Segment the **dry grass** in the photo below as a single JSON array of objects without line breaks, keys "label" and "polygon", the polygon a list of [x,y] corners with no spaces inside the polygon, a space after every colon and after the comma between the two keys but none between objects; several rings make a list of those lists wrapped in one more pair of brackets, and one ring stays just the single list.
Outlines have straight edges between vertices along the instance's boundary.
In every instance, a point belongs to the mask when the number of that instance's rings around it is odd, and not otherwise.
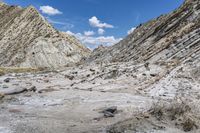
[{"label": "dry grass", "polygon": [[24,73],[28,72],[33,73],[43,71],[46,69],[44,68],[25,68],[11,67],[0,67],[0,76],[10,73]]},{"label": "dry grass", "polygon": [[0,76],[4,75],[6,73],[4,71],[0,69]]},{"label": "dry grass", "polygon": [[4,94],[0,93],[0,100],[4,98]]},{"label": "dry grass", "polygon": [[184,132],[192,132],[198,130],[198,126],[200,121],[198,113],[195,112],[195,108],[191,107],[187,102],[175,98],[175,99],[168,101],[160,100],[151,106],[150,110],[134,115],[136,116],[134,117],[121,122],[119,122],[109,127],[107,131],[109,133],[118,133],[133,132],[137,131],[142,132],[147,132],[153,130],[151,129],[160,130],[164,130],[170,127],[177,131],[177,130],[181,130]]},{"label": "dry grass", "polygon": [[175,100],[176,101],[172,101],[170,105],[166,105],[160,101],[157,103],[155,103],[149,111],[151,115],[155,116],[158,120],[162,120],[163,118],[167,116],[171,121],[172,119],[172,121],[177,119],[178,117],[182,116],[192,110],[191,109],[186,103],[185,103],[181,101],[182,102],[178,102]]},{"label": "dry grass", "polygon": [[171,103],[167,105],[160,101],[152,106],[152,107],[149,111],[150,114],[155,117],[158,121],[162,121],[169,120],[171,124],[172,123],[173,123],[175,127],[181,129],[186,132],[188,132],[198,128],[199,121],[200,121],[197,116],[198,116],[194,111],[193,113],[192,109],[187,102],[182,101],[177,99],[174,99],[174,100],[170,102]]}]

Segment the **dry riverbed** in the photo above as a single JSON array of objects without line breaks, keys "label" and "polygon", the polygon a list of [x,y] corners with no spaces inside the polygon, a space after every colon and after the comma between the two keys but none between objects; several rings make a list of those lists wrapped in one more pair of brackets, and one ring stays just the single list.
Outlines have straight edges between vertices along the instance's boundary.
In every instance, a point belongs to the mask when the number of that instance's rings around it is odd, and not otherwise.
[{"label": "dry riverbed", "polygon": [[[113,63],[115,64],[92,65],[66,68],[62,70],[50,72],[22,73],[13,73],[4,75],[0,77],[0,133],[64,133],[84,133],[127,132],[184,132],[186,131],[191,132],[198,131],[198,110],[198,105],[200,97],[199,90],[199,83],[189,77],[187,78],[182,75],[178,75],[179,67],[168,73],[166,66],[162,66],[155,64],[151,64],[147,67],[146,65],[135,65],[131,63]],[[172,114],[168,111],[176,110],[170,106],[177,106],[178,110],[182,110],[182,114],[175,112],[175,120],[170,120]],[[191,115],[191,110],[195,116],[195,120]],[[188,76],[187,72],[181,74]],[[178,119],[181,119],[179,124],[177,124]],[[191,125],[187,128],[187,122]],[[160,113],[161,117],[156,115]],[[162,106],[167,107],[162,109]],[[175,104],[169,104],[173,102]],[[186,99],[189,95],[190,97]]]}]

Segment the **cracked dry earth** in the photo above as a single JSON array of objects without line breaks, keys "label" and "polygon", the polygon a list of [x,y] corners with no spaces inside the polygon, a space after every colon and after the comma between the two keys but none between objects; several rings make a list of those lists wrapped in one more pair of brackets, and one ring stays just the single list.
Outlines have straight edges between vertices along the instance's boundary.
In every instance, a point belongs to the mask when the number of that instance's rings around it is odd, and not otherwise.
[{"label": "cracked dry earth", "polygon": [[[149,64],[148,67],[144,64],[136,65],[130,62],[128,63],[119,63],[95,65],[87,65],[75,67],[69,67],[58,71],[34,73],[8,74],[0,77],[0,91],[2,95],[0,107],[0,133],[83,133],[130,132],[148,132],[146,133],[155,132],[169,132],[173,133],[186,131],[184,127],[165,117],[159,120],[148,112],[154,105],[156,102],[161,101],[167,105],[175,98],[180,97],[186,100],[192,110],[196,113],[195,120],[196,120],[194,125],[198,125],[199,120],[196,116],[200,116],[198,110],[200,95],[199,86],[199,72],[196,65],[186,64],[177,67],[173,67],[157,64]],[[106,117],[101,111],[105,109],[113,106],[117,108],[117,112],[111,116]],[[19,94],[2,96],[6,93],[23,89],[26,88],[25,92]],[[189,130],[191,132],[199,132],[198,127],[193,125]],[[137,118],[137,121],[133,120]]]}]

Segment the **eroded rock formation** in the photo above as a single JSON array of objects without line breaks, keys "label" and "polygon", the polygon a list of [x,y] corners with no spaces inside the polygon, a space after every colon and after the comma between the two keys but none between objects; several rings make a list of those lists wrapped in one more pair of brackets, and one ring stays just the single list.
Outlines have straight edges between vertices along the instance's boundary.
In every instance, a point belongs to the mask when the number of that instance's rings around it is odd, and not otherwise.
[{"label": "eroded rock formation", "polygon": [[[170,14],[162,16],[158,18],[140,26],[131,34],[121,42],[111,47],[105,47],[101,46],[93,51],[92,55],[88,58],[83,58],[82,63],[86,64],[75,66],[69,66],[65,68],[52,71],[46,70],[28,69],[28,71],[21,68],[8,68],[0,69],[0,132],[9,133],[20,133],[24,132],[31,133],[56,133],[64,132],[75,133],[133,133],[138,132],[142,133],[146,132],[161,133],[200,133],[200,126],[200,63],[199,59],[200,53],[200,43],[199,6],[199,1],[195,0],[186,0],[183,6]],[[45,43],[46,48],[40,41],[41,48],[36,49],[53,53],[54,49],[47,49],[50,43]],[[45,26],[40,29],[46,34]],[[30,43],[30,51],[32,46],[35,47],[34,43]],[[7,17],[6,17],[0,23],[6,22]],[[14,34],[17,26],[12,29]],[[17,45],[11,44],[15,47],[25,45]],[[7,59],[8,62],[16,61]],[[9,53],[8,57],[13,57]],[[60,35],[60,32],[55,35]],[[10,43],[10,49],[12,48]]]},{"label": "eroded rock formation", "polygon": [[190,59],[199,61],[200,51],[200,0],[186,0],[182,6],[176,10],[169,14],[163,15],[155,19],[148,22],[137,27],[135,31],[123,40],[114,46],[110,47],[103,51],[95,51],[90,57],[87,61],[92,62],[92,61],[101,62],[123,62],[134,61],[135,63],[148,62],[163,61],[175,59],[181,61],[185,60],[190,58]]},{"label": "eroded rock formation", "polygon": [[7,66],[24,67],[53,67],[53,68],[57,67],[64,66],[70,63],[75,63],[79,61],[83,57],[88,55],[91,52],[86,48],[74,37],[65,33],[60,32],[54,29],[38,12],[34,7],[30,6],[24,9],[20,7],[16,6],[9,6],[3,3],[0,3],[0,66],[4,66],[9,67]]}]

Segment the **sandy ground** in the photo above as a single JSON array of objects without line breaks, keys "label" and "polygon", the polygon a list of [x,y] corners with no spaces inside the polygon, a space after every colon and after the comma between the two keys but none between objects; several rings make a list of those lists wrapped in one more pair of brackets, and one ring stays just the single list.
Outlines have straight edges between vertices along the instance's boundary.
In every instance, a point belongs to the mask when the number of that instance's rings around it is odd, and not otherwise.
[{"label": "sandy ground", "polygon": [[[134,123],[133,120],[139,114],[147,112],[158,101],[162,99],[167,102],[179,96],[184,98],[190,96],[187,99],[188,102],[196,105],[199,103],[200,95],[199,93],[200,85],[197,79],[190,77],[190,70],[178,73],[182,67],[178,67],[170,72],[166,68],[166,66],[160,66],[153,64],[149,66],[151,70],[148,70],[143,64],[139,65],[135,65],[132,63],[118,63],[114,64],[92,65],[66,68],[62,70],[52,72],[38,73],[8,74],[0,77],[0,93],[6,93],[15,90],[19,90],[23,88],[29,89],[35,86],[37,92],[27,91],[20,94],[6,96],[0,100],[0,133],[84,133],[101,133],[110,132],[108,128],[120,125],[119,122],[123,123],[128,121],[129,125]],[[172,133],[185,131],[181,128],[172,125],[172,122],[166,122],[169,124],[161,124],[166,128],[157,128],[156,121],[153,117],[148,120],[141,119],[136,121],[141,123],[134,128],[138,130],[129,129],[125,132],[148,132],[146,133],[154,132],[158,133],[167,132]],[[113,117],[105,117],[101,111],[114,106],[118,107],[116,112]],[[192,132],[197,132],[197,130],[192,130]],[[9,78],[8,82],[4,81]]]}]

